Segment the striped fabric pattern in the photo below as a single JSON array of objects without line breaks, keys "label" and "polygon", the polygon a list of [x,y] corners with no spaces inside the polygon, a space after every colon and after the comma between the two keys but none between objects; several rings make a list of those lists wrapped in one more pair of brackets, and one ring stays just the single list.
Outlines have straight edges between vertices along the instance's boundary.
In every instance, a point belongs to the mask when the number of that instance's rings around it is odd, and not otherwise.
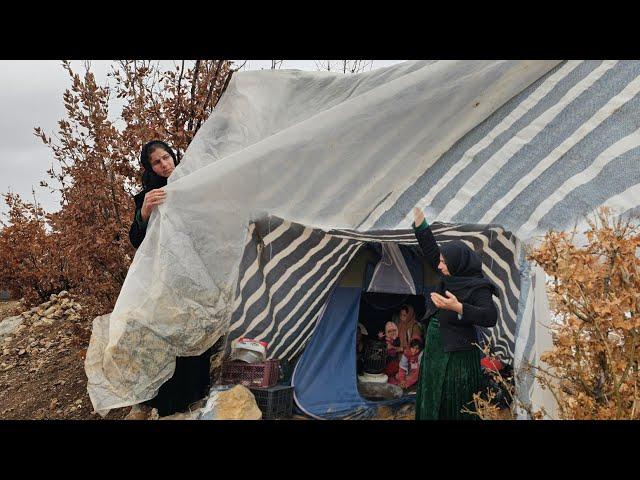
[{"label": "striped fabric pattern", "polygon": [[375,219],[369,219],[363,226],[369,228],[395,228],[408,222],[412,206],[418,205],[425,209],[428,218],[444,222],[500,225],[526,242],[550,229],[560,230],[573,227],[601,205],[612,206],[617,214],[631,213],[638,203],[640,178],[640,130],[636,119],[640,106],[640,61],[567,61],[560,64],[504,105],[447,151]]},{"label": "striped fabric pattern", "polygon": [[[248,337],[269,342],[268,357],[290,360],[303,350],[313,331],[332,290],[349,263],[367,242],[390,242],[418,246],[413,230],[374,230],[365,232],[353,230],[337,230],[323,231],[271,216],[250,224],[241,262],[228,340],[244,337]],[[492,343],[498,355],[506,359],[513,357],[515,324],[520,294],[520,274],[516,265],[519,246],[513,235],[494,225],[463,225],[435,223],[431,226],[438,243],[460,239],[481,255],[484,274],[500,289],[500,298],[495,300],[499,315],[497,328],[482,331],[483,336]]]},{"label": "striped fabric pattern", "polygon": [[311,334],[333,285],[365,241],[387,241],[415,244],[413,233],[402,228],[410,223],[411,208],[416,205],[424,209],[439,242],[460,238],[482,254],[484,274],[500,288],[501,296],[495,301],[500,315],[499,327],[483,334],[490,336],[500,357],[513,358],[516,317],[522,317],[524,305],[519,305],[522,246],[550,229],[563,230],[579,224],[600,205],[611,206],[617,214],[637,213],[640,194],[640,129],[636,118],[640,107],[640,61],[571,61],[561,63],[506,103],[434,161],[411,185],[398,195],[387,194],[355,230],[334,230],[327,232],[272,218],[253,225],[242,260],[232,319],[231,338],[246,335],[268,340],[272,357],[290,358],[301,351]]}]

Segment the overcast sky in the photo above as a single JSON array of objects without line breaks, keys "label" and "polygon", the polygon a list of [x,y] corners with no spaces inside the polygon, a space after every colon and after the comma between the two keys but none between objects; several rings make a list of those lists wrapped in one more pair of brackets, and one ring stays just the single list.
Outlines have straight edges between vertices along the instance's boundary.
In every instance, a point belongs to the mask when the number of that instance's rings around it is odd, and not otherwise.
[{"label": "overcast sky", "polygon": [[[10,190],[19,194],[28,199],[32,199],[32,186],[35,190],[37,199],[47,211],[56,211],[59,207],[59,200],[46,189],[39,186],[39,181],[47,179],[46,170],[52,166],[52,156],[41,140],[33,135],[34,126],[42,127],[48,137],[57,131],[57,122],[65,116],[62,100],[63,91],[70,87],[69,74],[61,67],[61,61],[0,61],[0,194]],[[285,60],[281,68],[316,71],[317,67],[315,60]],[[91,61],[92,69],[100,85],[107,82],[107,74],[111,61]],[[258,70],[271,67],[271,60],[249,60],[242,70]],[[400,62],[397,60],[375,60],[372,68],[378,68]],[[83,70],[81,61],[75,61],[71,65],[80,74]],[[4,201],[0,201],[0,216],[7,211]]]}]

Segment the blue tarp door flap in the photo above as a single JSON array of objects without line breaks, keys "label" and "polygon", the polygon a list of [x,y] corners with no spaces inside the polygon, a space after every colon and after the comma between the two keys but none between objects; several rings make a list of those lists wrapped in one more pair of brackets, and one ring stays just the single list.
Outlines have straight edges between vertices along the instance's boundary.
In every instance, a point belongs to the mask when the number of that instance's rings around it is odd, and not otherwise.
[{"label": "blue tarp door flap", "polygon": [[297,405],[306,413],[317,418],[334,419],[350,416],[355,412],[368,410],[372,405],[359,395],[357,387],[355,346],[361,289],[357,287],[336,287],[324,313],[310,341],[296,367],[292,381]]}]

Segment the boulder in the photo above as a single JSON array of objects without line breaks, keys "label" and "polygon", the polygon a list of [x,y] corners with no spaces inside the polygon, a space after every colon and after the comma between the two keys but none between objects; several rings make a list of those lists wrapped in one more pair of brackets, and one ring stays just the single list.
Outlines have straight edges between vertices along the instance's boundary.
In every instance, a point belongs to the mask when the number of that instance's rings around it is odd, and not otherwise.
[{"label": "boulder", "polygon": [[64,297],[66,297],[68,295],[68,291],[64,290],[60,292],[59,292],[58,296],[59,298]]},{"label": "boulder", "polygon": [[20,316],[15,316],[11,317],[6,317],[4,320],[0,322],[0,337],[10,334],[17,330],[18,327],[24,322],[24,318]]},{"label": "boulder", "polygon": [[50,317],[56,310],[57,308],[56,306],[52,306],[45,310],[42,316]]},{"label": "boulder", "polygon": [[201,420],[260,420],[262,417],[262,413],[258,407],[254,396],[249,389],[241,385],[237,385],[229,389],[221,391],[212,391],[202,412],[199,418]]}]

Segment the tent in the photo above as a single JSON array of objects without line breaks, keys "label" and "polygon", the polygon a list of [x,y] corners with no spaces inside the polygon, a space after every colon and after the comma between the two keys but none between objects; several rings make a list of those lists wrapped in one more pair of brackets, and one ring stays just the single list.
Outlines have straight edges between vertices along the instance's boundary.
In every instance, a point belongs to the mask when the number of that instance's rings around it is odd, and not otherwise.
[{"label": "tent", "polygon": [[[342,272],[366,242],[411,244],[408,215],[415,204],[423,207],[429,220],[444,234],[465,240],[482,253],[484,271],[500,288],[498,327],[486,334],[499,353],[518,365],[539,362],[539,356],[550,344],[544,271],[526,261],[524,247],[549,228],[566,229],[603,204],[624,215],[639,211],[640,170],[636,159],[640,137],[636,121],[640,99],[640,61],[412,61],[354,76],[325,72],[269,71],[236,73],[213,114],[201,128],[166,186],[167,201],[152,214],[145,241],[137,251],[112,314],[96,318],[85,365],[90,398],[99,412],[148,400],[173,373],[176,356],[199,355],[225,334],[229,340],[245,334],[269,340],[271,356],[287,359],[307,349],[321,349],[322,308],[334,299]],[[552,411],[552,402],[531,376],[524,375],[517,382],[518,395],[536,406],[544,405]],[[334,389],[335,400],[350,393]],[[297,368],[294,383],[305,382]]]},{"label": "tent", "polygon": [[[270,357],[288,361],[299,358],[293,378],[296,402],[303,411],[318,418],[354,418],[374,415],[380,403],[366,401],[358,392],[356,382],[355,339],[361,295],[366,292],[413,295],[427,295],[436,283],[436,274],[422,260],[413,230],[380,230],[367,232],[339,229],[325,231],[270,216],[250,224],[238,278],[235,308],[231,316],[229,338],[249,337],[268,342]],[[494,332],[482,329],[482,336],[493,344],[495,352],[504,359],[512,359],[514,355],[514,336],[518,303],[517,285],[519,278],[515,264],[516,247],[511,234],[496,226],[447,225],[434,223],[432,229],[438,241],[462,240],[481,255],[484,273],[499,287],[501,294],[497,302],[500,320]],[[377,253],[366,247],[377,247]]]}]

